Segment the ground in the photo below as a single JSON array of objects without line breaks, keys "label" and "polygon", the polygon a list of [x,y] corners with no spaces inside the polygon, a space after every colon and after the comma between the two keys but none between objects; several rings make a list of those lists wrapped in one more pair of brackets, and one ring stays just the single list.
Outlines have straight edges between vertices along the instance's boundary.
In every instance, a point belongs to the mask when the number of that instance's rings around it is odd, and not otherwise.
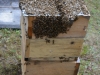
[{"label": "ground", "polygon": [[[80,58],[81,56],[81,64],[80,68],[79,73],[78,75],[100,75],[100,45],[99,47],[100,43],[100,39],[99,41],[100,35],[100,10],[99,12],[100,8],[100,1],[98,0],[94,1],[96,0],[85,0],[89,10],[91,14],[91,18],[89,24],[88,31],[87,29],[87,34],[85,38],[85,40],[82,51]],[[4,69],[6,68],[6,70],[11,69],[12,67],[12,70],[14,66],[10,66],[7,64],[8,63],[9,63],[11,64],[11,63],[15,65],[19,63],[21,55],[20,57],[20,45],[21,47],[20,43],[21,45],[20,40],[20,30],[4,29],[0,29],[0,70],[0,75],[5,75],[1,73],[2,72],[4,72]],[[2,62],[5,60],[7,62],[6,64],[5,62]],[[18,75],[14,73],[13,73],[13,75]],[[4,68],[3,66],[4,66],[6,67]],[[11,75],[10,73],[9,75]]]},{"label": "ground", "polygon": [[100,35],[100,10],[99,12],[100,8],[100,1],[99,0],[93,1],[95,0],[85,0],[89,10],[91,14],[91,18],[89,24],[88,31],[87,29],[87,34],[85,38],[85,42],[83,48],[83,50],[81,54],[81,65],[79,73],[79,75],[100,75],[100,45],[99,47],[100,43],[100,39],[99,41]]},{"label": "ground", "polygon": [[5,29],[0,29],[0,75],[19,75],[21,71],[20,64],[20,57],[21,59],[20,53],[21,49],[20,46],[21,46],[20,43],[21,45],[20,38],[20,30]]}]

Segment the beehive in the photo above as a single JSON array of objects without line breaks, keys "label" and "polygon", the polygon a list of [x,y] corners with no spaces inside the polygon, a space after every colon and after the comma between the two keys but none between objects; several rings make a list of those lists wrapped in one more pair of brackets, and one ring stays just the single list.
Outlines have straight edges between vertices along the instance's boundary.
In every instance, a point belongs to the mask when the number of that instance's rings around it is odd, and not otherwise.
[{"label": "beehive", "polygon": [[[82,47],[83,41],[84,43],[84,38],[86,34],[86,29],[87,29],[90,16],[89,12],[83,0],[78,1],[78,0],[39,0],[20,0],[20,7],[22,11],[21,20],[22,39],[22,63],[24,63],[27,61],[29,61],[29,59],[35,61],[49,61],[49,63],[47,62],[41,62],[41,64],[46,65],[47,69],[51,64],[51,68],[56,63],[61,67],[60,65],[65,65],[69,63],[65,61],[69,61],[70,59],[74,59],[70,63],[76,62],[76,60],[80,55]],[[32,68],[28,69],[28,71],[34,69],[32,70],[37,70],[39,69],[39,65],[41,66],[41,68],[45,68],[39,64],[37,67],[36,68],[38,69]],[[62,61],[66,62],[67,63],[61,64],[58,62],[51,63],[51,61]],[[46,68],[45,71],[43,74],[46,75]],[[26,69],[30,67],[26,65]],[[24,75],[24,71],[25,73],[26,71],[27,70],[23,71],[23,75]],[[35,75],[33,74],[39,75],[35,73],[37,72],[31,74]],[[35,65],[31,64],[31,65],[35,67]],[[44,70],[40,70],[40,74],[42,71]],[[25,68],[24,65],[21,67]],[[77,63],[74,63],[74,67],[75,65]],[[30,75],[31,72],[27,74]],[[49,75],[53,75],[52,73]],[[61,75],[63,74],[58,73]],[[31,60],[30,63],[32,63]],[[73,75],[72,72],[71,75]],[[49,70],[48,68],[47,71]],[[74,70],[73,71],[74,73]]]},{"label": "beehive", "polygon": [[[86,31],[85,31],[87,27],[90,16],[90,15],[83,0],[78,1],[76,0],[61,0],[63,1],[55,0],[45,0],[47,1],[41,0],[21,0],[20,2],[20,6],[22,10],[25,22],[24,22],[26,26],[26,30],[28,34],[28,37],[31,38],[36,38],[41,37],[39,38],[47,37],[66,37],[64,38],[69,37],[84,37],[86,33]],[[57,34],[53,35],[53,32]],[[41,28],[44,27],[43,29]],[[68,4],[69,3],[71,4]],[[45,26],[42,26],[43,25]],[[67,29],[64,29],[65,28]],[[46,33],[47,32],[49,33]],[[50,35],[51,33],[51,36]]]}]

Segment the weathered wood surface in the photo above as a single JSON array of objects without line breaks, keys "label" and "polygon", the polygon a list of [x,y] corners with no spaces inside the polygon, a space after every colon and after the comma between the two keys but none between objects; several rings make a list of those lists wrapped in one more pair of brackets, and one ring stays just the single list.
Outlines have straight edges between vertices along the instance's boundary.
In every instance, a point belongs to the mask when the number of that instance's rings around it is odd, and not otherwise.
[{"label": "weathered wood surface", "polygon": [[[67,33],[63,33],[62,35],[62,33],[57,36],[57,38],[62,38],[60,37],[65,38],[69,37],[67,38],[71,37],[69,38],[74,37],[80,37],[84,38],[86,34],[87,29],[89,21],[89,18],[91,17],[87,16],[80,16],[79,15],[78,20],[75,21],[68,32],[67,30]],[[33,33],[32,36],[33,40],[35,37],[35,35]]]},{"label": "weathered wood surface", "polygon": [[80,58],[78,58],[77,61],[74,72],[74,75],[77,75],[79,70],[80,64]]},{"label": "weathered wood surface", "polygon": [[24,67],[25,61],[24,60],[25,56],[25,52],[26,46],[25,48],[26,44],[26,34],[25,30],[24,19],[22,15],[21,17],[21,23],[20,21],[21,29],[21,37],[22,35],[21,42],[21,62],[22,66],[21,64],[22,71],[22,75],[24,75],[24,74],[26,67],[25,65]]},{"label": "weathered wood surface", "polygon": [[84,42],[84,39],[82,38],[68,38],[66,39],[49,39],[49,42],[44,39],[38,39],[28,40],[26,48],[26,58],[43,59],[42,58],[48,59],[51,58],[68,57],[78,57],[80,54],[83,42]]},{"label": "weathered wood surface", "polygon": [[86,34],[86,32],[88,25],[89,19],[88,18],[90,17],[81,17],[83,16],[79,17],[77,21],[75,21],[70,29],[67,33],[68,34],[61,34],[57,36],[59,37],[83,37],[84,38]]},{"label": "weathered wood surface", "polygon": [[25,75],[41,75],[39,74],[44,75],[74,75],[74,74],[76,63],[75,61],[71,62],[61,62],[63,63],[59,62],[28,62],[26,66],[26,70]]},{"label": "weathered wood surface", "polygon": [[28,39],[26,39],[26,47],[25,58],[29,58],[30,50],[30,40]]},{"label": "weathered wood surface", "polygon": [[32,38],[33,26],[34,23],[33,22],[35,19],[36,18],[31,16],[29,17],[28,18],[28,37],[31,39]]}]

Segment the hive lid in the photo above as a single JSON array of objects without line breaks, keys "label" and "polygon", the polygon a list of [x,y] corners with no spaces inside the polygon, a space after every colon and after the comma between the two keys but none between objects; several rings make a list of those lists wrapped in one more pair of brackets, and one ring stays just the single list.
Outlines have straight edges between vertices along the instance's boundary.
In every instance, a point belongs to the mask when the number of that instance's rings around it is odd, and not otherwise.
[{"label": "hive lid", "polygon": [[20,5],[20,9],[21,9],[25,17],[26,16],[61,16],[63,14],[67,16],[68,17],[73,17],[73,18],[78,15],[89,15],[89,12],[85,4],[84,0],[20,0],[20,4],[18,5]]}]

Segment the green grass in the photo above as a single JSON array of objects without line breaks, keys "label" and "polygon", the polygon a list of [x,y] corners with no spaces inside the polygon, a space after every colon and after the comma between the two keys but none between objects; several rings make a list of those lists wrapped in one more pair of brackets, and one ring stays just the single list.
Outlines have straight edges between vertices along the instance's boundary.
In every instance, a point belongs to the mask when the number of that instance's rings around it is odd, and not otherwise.
[{"label": "green grass", "polygon": [[84,46],[82,50],[81,55],[85,55],[89,53],[89,49],[88,46]]},{"label": "green grass", "polygon": [[[20,30],[5,29],[0,29],[0,75],[5,75],[5,73],[8,75],[9,75],[13,74],[11,75],[16,75],[16,73],[19,72],[15,69],[18,68],[20,69],[18,70],[22,69],[18,66],[15,66],[20,63],[20,56],[21,58],[20,54],[21,56],[20,50],[21,52],[20,45],[21,47],[20,36]],[[11,74],[8,74],[9,72],[10,70],[11,72]]]},{"label": "green grass", "polygon": [[91,16],[88,29],[87,34],[85,40],[85,41],[81,55],[81,64],[80,68],[79,75],[100,75],[100,39],[99,41],[100,35],[100,0],[85,0],[88,8],[90,12]]}]

